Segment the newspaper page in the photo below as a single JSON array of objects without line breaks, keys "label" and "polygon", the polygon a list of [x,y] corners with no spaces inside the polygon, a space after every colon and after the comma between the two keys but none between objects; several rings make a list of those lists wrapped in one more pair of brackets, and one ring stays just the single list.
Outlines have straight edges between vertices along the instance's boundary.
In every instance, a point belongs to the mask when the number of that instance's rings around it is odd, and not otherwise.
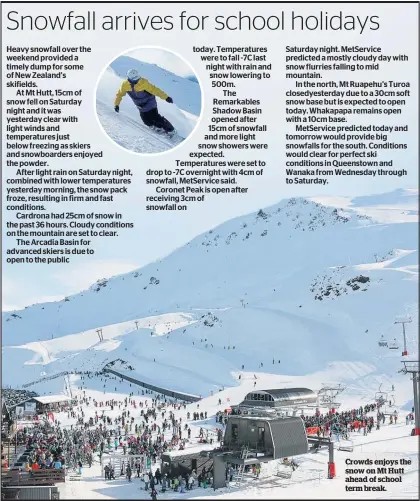
[{"label": "newspaper page", "polygon": [[6,499],[173,499],[178,497],[230,499],[418,499],[419,393],[418,317],[419,2],[6,2],[2,3],[2,490]]}]

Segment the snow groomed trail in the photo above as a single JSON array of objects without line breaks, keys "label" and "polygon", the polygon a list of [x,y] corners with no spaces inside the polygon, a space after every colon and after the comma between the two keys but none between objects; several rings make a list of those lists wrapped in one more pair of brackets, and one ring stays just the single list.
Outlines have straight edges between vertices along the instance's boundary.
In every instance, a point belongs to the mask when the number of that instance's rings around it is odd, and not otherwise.
[{"label": "snow groomed trail", "polygon": [[[161,153],[172,149],[189,137],[195,128],[201,111],[201,90],[199,84],[188,79],[174,74],[154,64],[149,64],[134,58],[123,56],[114,61],[106,70],[101,77],[96,92],[96,110],[99,121],[104,131],[115,143],[129,151],[145,154]],[[119,114],[114,111],[114,102],[116,93],[130,68],[136,68],[143,77],[172,97],[173,103],[157,98],[158,112],[174,126],[176,134],[171,138],[163,133],[152,130],[141,122],[138,109],[127,94],[120,103]]]},{"label": "snow groomed trail", "polygon": [[139,116],[138,122],[123,112],[117,114],[110,106],[99,100],[97,102],[97,114],[104,129],[111,138],[119,145],[134,152],[141,153],[154,153],[163,152],[173,148],[177,145],[181,143],[184,139],[177,134],[171,138],[150,130],[150,128],[142,124]]}]

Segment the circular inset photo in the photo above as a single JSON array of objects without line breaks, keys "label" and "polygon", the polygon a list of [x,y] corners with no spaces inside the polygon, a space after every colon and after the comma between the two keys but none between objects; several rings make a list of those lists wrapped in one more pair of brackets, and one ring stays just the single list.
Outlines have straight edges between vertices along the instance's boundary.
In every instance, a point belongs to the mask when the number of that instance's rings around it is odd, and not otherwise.
[{"label": "circular inset photo", "polygon": [[97,84],[96,95],[96,111],[98,119],[106,135],[117,145],[131,152],[148,155],[166,152],[178,146],[190,136],[198,123],[202,107],[202,100],[200,84],[194,71],[188,63],[178,55],[165,49],[154,47],[140,47],[129,51],[114,59],[102,73]]}]

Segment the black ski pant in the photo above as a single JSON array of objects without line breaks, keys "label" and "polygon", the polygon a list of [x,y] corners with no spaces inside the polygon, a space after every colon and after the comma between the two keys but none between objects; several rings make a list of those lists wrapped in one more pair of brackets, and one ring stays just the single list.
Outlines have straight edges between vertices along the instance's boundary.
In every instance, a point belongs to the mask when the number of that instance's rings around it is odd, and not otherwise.
[{"label": "black ski pant", "polygon": [[171,132],[175,129],[170,122],[165,118],[159,114],[157,108],[154,108],[146,112],[140,111],[140,116],[142,120],[145,125],[151,127],[153,126],[164,130],[167,132]]}]

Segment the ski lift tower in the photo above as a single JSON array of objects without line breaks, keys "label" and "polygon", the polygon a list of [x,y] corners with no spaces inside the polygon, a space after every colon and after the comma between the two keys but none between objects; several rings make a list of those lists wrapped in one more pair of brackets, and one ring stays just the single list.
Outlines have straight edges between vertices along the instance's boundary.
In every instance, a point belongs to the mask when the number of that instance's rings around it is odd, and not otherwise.
[{"label": "ski lift tower", "polygon": [[402,353],[402,356],[407,356],[408,354],[406,341],[406,337],[405,324],[407,323],[411,323],[412,320],[411,317],[404,317],[398,318],[398,316],[394,323],[395,324],[402,324],[403,330],[404,349]]},{"label": "ski lift tower", "polygon": [[420,435],[420,417],[419,394],[419,389],[418,387],[420,378],[419,377],[419,361],[401,361],[404,365],[403,369],[398,371],[404,374],[411,374],[411,378],[413,382],[414,409],[415,423],[415,427],[412,433],[413,435],[418,436]]},{"label": "ski lift tower", "polygon": [[98,335],[100,342],[104,340],[103,339],[102,328],[98,328],[100,329],[96,329],[96,332]]},{"label": "ski lift tower", "polygon": [[339,384],[333,387],[325,386],[318,391],[318,405],[326,407],[330,410],[329,411],[334,413],[336,408],[340,407],[341,403],[336,401],[336,397],[345,390],[346,387]]}]

